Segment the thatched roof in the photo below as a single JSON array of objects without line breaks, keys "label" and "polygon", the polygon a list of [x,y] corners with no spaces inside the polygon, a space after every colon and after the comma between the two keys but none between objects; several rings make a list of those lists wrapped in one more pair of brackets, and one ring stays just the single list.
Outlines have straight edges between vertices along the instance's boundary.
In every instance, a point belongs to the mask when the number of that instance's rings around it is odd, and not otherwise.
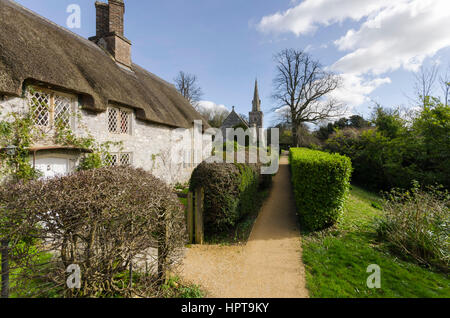
[{"label": "thatched roof", "polygon": [[109,103],[116,103],[136,109],[138,119],[175,127],[192,127],[194,119],[203,119],[205,129],[209,127],[205,120],[173,86],[135,64],[132,65],[132,72],[118,66],[108,53],[93,43],[59,26],[10,0],[0,0],[0,94],[21,96],[24,83],[39,83],[76,93],[83,97],[83,107],[93,111],[104,111]]}]

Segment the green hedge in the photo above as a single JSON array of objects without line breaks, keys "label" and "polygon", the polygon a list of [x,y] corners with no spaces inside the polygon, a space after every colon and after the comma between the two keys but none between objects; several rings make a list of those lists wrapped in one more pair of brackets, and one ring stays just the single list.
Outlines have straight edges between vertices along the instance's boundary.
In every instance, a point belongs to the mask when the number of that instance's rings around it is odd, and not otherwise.
[{"label": "green hedge", "polygon": [[271,176],[264,176],[260,174],[260,166],[255,164],[219,163],[209,163],[203,162],[194,170],[190,182],[190,190],[193,191],[198,187],[203,187],[205,191],[204,208],[204,225],[206,234],[222,232],[234,227],[240,219],[247,215],[256,211],[260,205],[260,197],[259,193],[261,188],[267,187],[270,182]]},{"label": "green hedge", "polygon": [[336,223],[342,213],[344,201],[348,192],[350,183],[349,182],[352,169],[351,164],[351,160],[347,157],[336,154],[329,154],[324,152],[312,150],[304,148],[291,148],[290,155],[291,172],[295,198],[299,215],[302,222],[309,230],[317,230],[325,228]]}]

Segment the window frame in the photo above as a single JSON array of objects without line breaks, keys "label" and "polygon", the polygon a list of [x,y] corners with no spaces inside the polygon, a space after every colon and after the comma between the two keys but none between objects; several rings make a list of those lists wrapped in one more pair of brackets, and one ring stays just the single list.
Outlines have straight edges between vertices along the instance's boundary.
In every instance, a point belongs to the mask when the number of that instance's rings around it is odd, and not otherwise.
[{"label": "window frame", "polygon": [[[78,100],[77,95],[58,91],[50,89],[37,86],[29,86],[26,93],[27,106],[31,109],[31,100],[35,95],[29,90],[32,89],[38,92],[49,95],[48,104],[48,108],[47,112],[48,116],[48,125],[42,125],[36,122],[35,118],[35,126],[41,129],[46,129],[50,130],[55,129],[56,107],[56,96],[57,96],[69,99],[70,103],[69,113],[68,128],[73,129],[75,126],[75,117],[74,115],[77,109],[78,104]],[[35,116],[35,114],[32,115]]]},{"label": "window frame", "polygon": [[[106,165],[110,167],[123,166],[132,166],[133,164],[133,152],[119,151],[121,152],[109,152],[109,154],[108,155],[117,157],[116,158],[114,161],[115,161],[115,164],[109,163],[111,162],[106,162]],[[129,157],[129,163],[127,164],[122,164],[121,161],[121,156],[123,155],[128,155]],[[105,159],[104,159],[105,161],[107,160]]]},{"label": "window frame", "polygon": [[[119,135],[132,135],[132,125],[133,111],[129,109],[122,107],[114,105],[113,106],[109,105],[107,109],[107,129],[110,134]],[[110,113],[113,109],[116,113],[115,118],[116,123],[115,125],[116,131],[112,131],[111,126]],[[126,114],[127,116],[127,131],[125,132],[122,131],[122,114]]]}]

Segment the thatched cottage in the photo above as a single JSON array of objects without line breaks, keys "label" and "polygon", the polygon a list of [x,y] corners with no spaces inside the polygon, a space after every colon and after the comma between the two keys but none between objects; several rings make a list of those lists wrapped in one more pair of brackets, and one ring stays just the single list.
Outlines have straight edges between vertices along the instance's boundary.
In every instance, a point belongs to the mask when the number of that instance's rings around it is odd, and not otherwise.
[{"label": "thatched cottage", "polygon": [[[80,115],[67,117],[67,123],[76,134],[86,134],[85,128],[98,141],[122,141],[122,147],[112,150],[111,165],[128,164],[150,170],[158,177],[168,179],[168,174],[176,172],[175,181],[186,181],[195,167],[189,160],[176,169],[161,158],[180,148],[188,159],[193,159],[192,141],[171,138],[177,128],[193,129],[194,120],[203,120],[203,129],[209,127],[201,116],[177,91],[174,86],[135,64],[131,61],[131,43],[124,35],[124,18],[125,6],[123,0],[110,0],[106,3],[96,2],[96,35],[87,40],[65,29],[10,0],[0,0],[0,110],[2,116],[11,111],[27,109],[33,101],[38,100],[40,106],[35,109],[36,126],[51,130],[55,120],[77,110]],[[33,164],[47,176],[71,172],[83,150],[43,143],[31,148]],[[208,153],[209,142],[205,139],[203,152]]]}]

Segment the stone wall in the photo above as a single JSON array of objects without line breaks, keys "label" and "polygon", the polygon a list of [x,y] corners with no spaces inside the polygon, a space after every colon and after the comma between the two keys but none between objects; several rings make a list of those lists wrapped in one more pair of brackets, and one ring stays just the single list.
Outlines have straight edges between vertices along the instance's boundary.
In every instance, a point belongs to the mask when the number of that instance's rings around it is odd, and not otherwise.
[{"label": "stone wall", "polygon": [[[122,143],[121,150],[117,147],[111,149],[111,152],[115,152],[132,153],[132,166],[142,168],[153,173],[157,177],[169,183],[182,182],[187,182],[194,168],[204,159],[210,155],[212,146],[211,141],[211,136],[205,136],[203,140],[202,148],[198,147],[198,163],[193,162],[194,154],[192,138],[189,138],[193,133],[193,129],[186,131],[185,134],[188,138],[180,137],[179,131],[173,128],[165,126],[153,124],[136,119],[134,112],[132,113],[131,124],[131,135],[109,133],[108,128],[107,112],[97,113],[93,113],[82,110],[78,110],[81,114],[80,119],[76,120],[74,131],[78,136],[86,136],[90,134],[99,142],[113,141]],[[0,117],[5,115],[12,111],[17,112],[26,110],[26,101],[21,98],[7,98],[0,99]],[[184,163],[176,162],[172,160],[174,156],[178,158],[182,156],[185,158]]]}]

